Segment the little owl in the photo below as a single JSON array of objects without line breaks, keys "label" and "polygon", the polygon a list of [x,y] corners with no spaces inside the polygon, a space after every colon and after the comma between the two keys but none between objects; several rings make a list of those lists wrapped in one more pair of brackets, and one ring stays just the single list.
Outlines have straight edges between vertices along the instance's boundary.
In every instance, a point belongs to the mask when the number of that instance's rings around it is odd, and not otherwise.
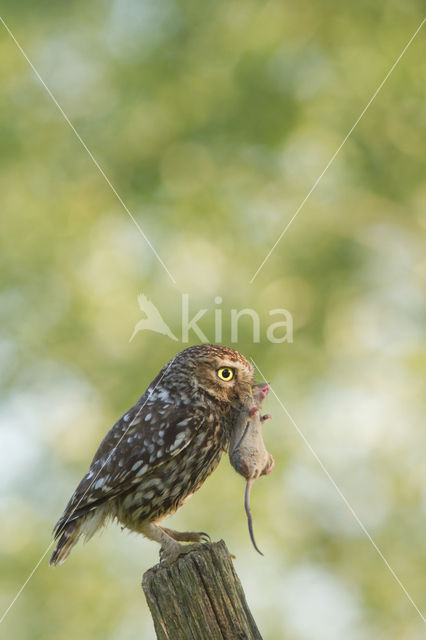
[{"label": "little owl", "polygon": [[89,470],[79,483],[54,530],[57,544],[50,561],[51,566],[64,562],[81,536],[89,538],[110,519],[116,519],[126,528],[140,533],[161,544],[160,558],[169,563],[189,548],[179,542],[203,542],[208,536],[198,532],[177,532],[158,525],[165,516],[174,512],[196,492],[218,464],[223,452],[228,449],[236,416],[244,398],[251,394],[253,382],[253,368],[246,358],[236,351],[227,347],[203,344],[185,349],[166,364],[134,406],[120,418],[103,439],[94,457]]}]

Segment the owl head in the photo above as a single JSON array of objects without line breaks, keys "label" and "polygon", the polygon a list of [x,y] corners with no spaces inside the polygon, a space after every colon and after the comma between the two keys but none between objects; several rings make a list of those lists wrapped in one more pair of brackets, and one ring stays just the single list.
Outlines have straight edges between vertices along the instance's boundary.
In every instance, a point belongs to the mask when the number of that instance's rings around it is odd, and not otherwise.
[{"label": "owl head", "polygon": [[175,363],[180,370],[185,369],[191,388],[200,388],[206,393],[219,401],[235,404],[251,393],[254,377],[253,367],[248,360],[237,351],[231,348],[219,345],[203,344],[190,347],[184,350],[176,356]]}]

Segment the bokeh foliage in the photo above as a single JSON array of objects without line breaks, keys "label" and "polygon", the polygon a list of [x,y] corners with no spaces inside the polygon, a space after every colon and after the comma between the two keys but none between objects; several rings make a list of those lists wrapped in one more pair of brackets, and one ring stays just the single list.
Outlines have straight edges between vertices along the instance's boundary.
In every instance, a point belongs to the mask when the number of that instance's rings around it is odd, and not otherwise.
[{"label": "bokeh foliage", "polygon": [[[189,293],[191,310],[210,309],[199,325],[214,342],[214,310],[220,306],[224,320],[223,342],[230,344],[229,310],[255,308],[262,321],[261,343],[253,343],[249,319],[242,323],[236,349],[252,356],[420,609],[426,611],[424,374],[425,216],[424,92],[426,49],[423,28],[252,285],[249,280],[420,23],[421,2],[374,2],[221,0],[216,2],[115,0],[110,2],[3,2],[2,16],[176,279],[173,284],[2,26],[0,30],[2,235],[1,242],[1,324],[0,605],[6,608],[50,542],[50,531],[106,430],[140,395],[165,361],[184,346],[156,333],[142,332],[128,343],[135,324],[141,317],[136,295],[142,291],[156,304],[174,332],[180,336],[181,292]],[[225,460],[192,501],[169,521],[179,527],[207,530],[214,539],[223,537],[237,557],[236,566],[265,639],[312,640],[420,640],[425,626],[278,401],[271,396],[267,407],[275,419],[265,427],[265,440],[276,461],[276,470],[252,490],[256,537],[266,556],[260,559],[250,546],[242,504],[243,483]],[[49,569],[45,558],[0,628],[5,637],[36,640],[152,638],[154,634],[139,585],[142,572],[158,560],[155,545],[111,527],[85,547],[78,547],[62,569]],[[265,337],[269,309],[288,308],[294,319],[294,343],[270,344]]]}]

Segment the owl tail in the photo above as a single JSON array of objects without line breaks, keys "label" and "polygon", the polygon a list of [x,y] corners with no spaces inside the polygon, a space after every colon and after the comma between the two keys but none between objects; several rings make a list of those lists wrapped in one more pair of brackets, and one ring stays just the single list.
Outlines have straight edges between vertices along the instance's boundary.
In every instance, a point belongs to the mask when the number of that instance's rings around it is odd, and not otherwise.
[{"label": "owl tail", "polygon": [[81,535],[80,524],[79,520],[74,520],[60,527],[57,531],[58,542],[49,562],[50,566],[54,566],[58,564],[62,564],[67,558]]}]

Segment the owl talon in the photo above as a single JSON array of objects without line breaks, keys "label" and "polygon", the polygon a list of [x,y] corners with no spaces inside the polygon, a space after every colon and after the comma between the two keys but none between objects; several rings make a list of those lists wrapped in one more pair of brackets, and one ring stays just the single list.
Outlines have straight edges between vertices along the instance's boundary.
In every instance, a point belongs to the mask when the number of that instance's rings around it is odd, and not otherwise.
[{"label": "owl talon", "polygon": [[200,542],[207,544],[211,542],[211,538],[208,534],[204,532],[200,532],[199,534],[200,538]]}]

